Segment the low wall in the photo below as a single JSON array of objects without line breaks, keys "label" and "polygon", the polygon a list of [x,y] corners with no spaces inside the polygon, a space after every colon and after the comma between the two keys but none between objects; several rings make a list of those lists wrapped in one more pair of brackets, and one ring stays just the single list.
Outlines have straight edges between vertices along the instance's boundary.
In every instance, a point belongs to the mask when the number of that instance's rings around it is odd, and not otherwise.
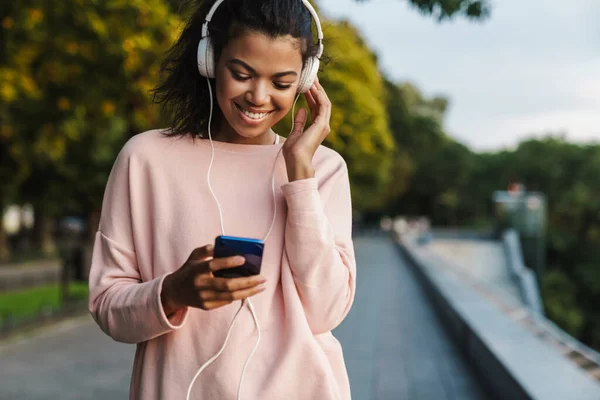
[{"label": "low wall", "polygon": [[60,260],[48,260],[32,262],[27,264],[17,264],[4,266],[0,268],[0,292],[16,290],[45,285],[54,284],[59,282],[62,270],[62,265]]},{"label": "low wall", "polygon": [[497,399],[517,400],[524,399],[547,400],[600,400],[600,385],[559,353],[499,310],[496,306],[487,301],[461,279],[450,272],[451,268],[444,268],[439,258],[432,255],[425,246],[419,246],[413,237],[395,238],[399,248],[413,267],[416,273],[433,302],[438,313],[456,342],[473,366],[476,372]]}]

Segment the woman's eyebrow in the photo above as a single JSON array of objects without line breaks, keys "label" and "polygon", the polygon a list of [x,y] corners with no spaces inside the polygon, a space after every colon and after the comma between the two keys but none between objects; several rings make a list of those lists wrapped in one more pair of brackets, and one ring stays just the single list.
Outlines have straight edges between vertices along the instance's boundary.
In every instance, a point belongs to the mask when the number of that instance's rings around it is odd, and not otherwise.
[{"label": "woman's eyebrow", "polygon": [[[232,59],[227,62],[228,65],[233,64],[239,65],[247,70],[252,74],[256,74],[256,71],[251,67],[247,64],[241,60],[237,59]],[[288,75],[292,75],[297,76],[298,74],[294,71],[288,71],[280,72],[273,74],[272,78],[279,78]]]}]

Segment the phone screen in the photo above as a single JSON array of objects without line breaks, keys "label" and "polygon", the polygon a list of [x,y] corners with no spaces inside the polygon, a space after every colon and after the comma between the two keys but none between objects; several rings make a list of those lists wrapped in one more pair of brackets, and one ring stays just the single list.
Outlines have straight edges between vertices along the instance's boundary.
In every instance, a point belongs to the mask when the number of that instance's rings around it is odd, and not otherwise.
[{"label": "phone screen", "polygon": [[218,277],[228,278],[252,276],[260,273],[264,248],[264,242],[261,240],[248,238],[228,236],[217,236],[215,240],[214,251],[214,258],[220,258],[240,255],[244,257],[246,261],[244,265],[232,268],[215,271],[213,274]]}]

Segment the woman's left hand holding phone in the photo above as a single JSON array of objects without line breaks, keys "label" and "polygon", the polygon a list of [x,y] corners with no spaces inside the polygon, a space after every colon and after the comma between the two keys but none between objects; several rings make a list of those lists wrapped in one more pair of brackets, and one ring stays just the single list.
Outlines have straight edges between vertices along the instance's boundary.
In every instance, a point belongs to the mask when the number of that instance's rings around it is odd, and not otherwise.
[{"label": "woman's left hand holding phone", "polygon": [[209,310],[215,309],[257,294],[265,290],[264,284],[266,280],[260,275],[236,278],[220,278],[213,275],[213,271],[241,266],[245,261],[243,257],[236,256],[221,258],[213,258],[214,245],[210,244],[193,250],[188,259],[179,269],[164,279],[161,294],[161,301],[165,312],[167,316],[187,306]]}]

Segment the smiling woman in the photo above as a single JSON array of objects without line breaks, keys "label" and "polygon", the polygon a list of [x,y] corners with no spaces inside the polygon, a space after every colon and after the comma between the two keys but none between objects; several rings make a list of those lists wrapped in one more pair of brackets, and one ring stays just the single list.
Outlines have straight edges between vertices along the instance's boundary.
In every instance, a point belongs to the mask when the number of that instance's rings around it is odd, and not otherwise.
[{"label": "smiling woman", "polygon": [[[354,300],[356,263],[352,238],[352,206],[347,164],[337,152],[322,145],[330,131],[331,103],[317,76],[324,39],[317,14],[307,0],[210,0],[202,2],[163,63],[164,82],[155,90],[155,99],[173,112],[170,128],[144,132],[131,138],[118,155],[106,187],[90,272],[90,312],[101,328],[115,340],[137,344],[130,399],[235,399],[287,399],[349,400],[350,388],[341,346],[331,332],[346,317]],[[305,129],[308,110],[298,110],[292,130],[283,143],[271,127],[291,111],[299,95],[304,94],[311,116],[311,125]],[[245,269],[246,261],[252,261],[252,272],[239,277],[233,272]],[[256,251],[250,255],[239,250],[250,242]],[[233,246],[226,252],[219,244],[225,238]],[[317,29],[317,43],[313,42],[312,20]]]},{"label": "smiling woman", "polygon": [[[319,46],[313,39],[311,14],[300,0],[286,0],[262,9],[253,2],[235,0],[223,2],[216,10],[208,27],[208,33],[211,39],[216,68],[216,79],[211,79],[210,84],[214,93],[219,83],[224,83],[237,92],[237,100],[224,104],[222,95],[232,95],[222,88],[217,93],[218,107],[213,111],[211,128],[217,140],[244,143],[264,144],[273,142],[274,133],[268,128],[284,117],[291,107],[299,84],[300,73],[310,59],[319,54]],[[162,64],[164,80],[154,91],[153,102],[160,104],[172,116],[170,127],[164,134],[171,136],[192,136],[206,139],[210,114],[210,94],[206,86],[206,81],[199,75],[196,64],[198,40],[202,37],[202,22],[216,1],[203,1],[186,26],[179,39],[168,53]],[[230,125],[243,123],[235,112],[236,105],[250,113],[270,113],[264,124],[255,125],[247,113],[249,125],[239,131]],[[254,98],[240,97],[243,89],[252,94]],[[256,104],[269,100],[272,95],[277,104]],[[239,85],[227,84],[234,79]],[[327,57],[320,55],[321,61],[327,61]],[[258,91],[249,91],[250,86]]]},{"label": "smiling woman", "polygon": [[260,144],[273,143],[274,135],[270,128],[285,116],[292,106],[303,64],[300,41],[289,35],[273,38],[261,33],[251,32],[231,40],[223,51],[217,64],[216,79],[216,97],[223,116],[216,134],[212,137],[216,140],[239,143],[256,143]]}]

